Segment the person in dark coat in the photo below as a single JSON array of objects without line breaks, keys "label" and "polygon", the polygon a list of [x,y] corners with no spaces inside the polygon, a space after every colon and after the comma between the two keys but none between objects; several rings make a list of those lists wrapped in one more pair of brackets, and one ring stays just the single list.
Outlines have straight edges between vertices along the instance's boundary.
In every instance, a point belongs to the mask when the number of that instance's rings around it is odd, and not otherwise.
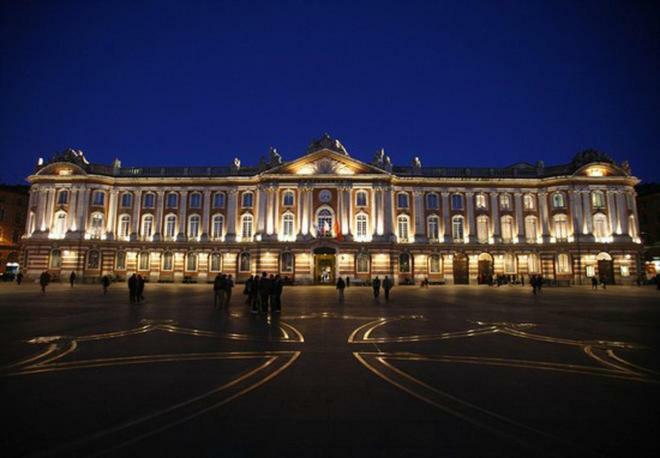
[{"label": "person in dark coat", "polygon": [[223,279],[221,275],[217,274],[214,280],[213,286],[214,296],[214,308],[218,307],[219,304],[221,307],[224,301],[224,297],[225,291],[223,285]]},{"label": "person in dark coat", "polygon": [[259,281],[259,295],[261,308],[261,312],[268,313],[269,309],[269,299],[271,288],[271,282],[266,272],[263,272],[261,277]]},{"label": "person in dark coat", "polygon": [[136,298],[138,303],[144,300],[144,294],[145,280],[142,276],[138,274],[137,279],[137,285]]},{"label": "person in dark coat", "polygon": [[251,313],[256,314],[259,312],[259,296],[258,292],[259,284],[258,276],[251,276],[246,282],[246,292],[248,296],[248,303],[251,309]]},{"label": "person in dark coat", "polygon": [[43,294],[44,292],[45,294],[47,285],[50,283],[50,274],[46,271],[44,271],[40,276],[40,280],[39,280],[42,292]]},{"label": "person in dark coat", "polygon": [[70,286],[73,287],[76,279],[76,275],[74,271],[72,271],[69,277]]},{"label": "person in dark coat", "polygon": [[279,274],[275,276],[273,288],[275,292],[274,296],[275,298],[275,312],[280,313],[282,306],[282,302],[281,298],[283,293],[284,282]]},{"label": "person in dark coat", "polygon": [[592,276],[591,279],[592,289],[597,289],[598,285],[598,281],[596,277],[597,276]]},{"label": "person in dark coat", "polygon": [[103,293],[104,295],[107,294],[108,287],[110,286],[110,280],[108,276],[109,275],[104,275],[101,280],[102,285],[103,289]]},{"label": "person in dark coat", "polygon": [[226,277],[225,282],[224,288],[225,294],[225,306],[227,306],[228,308],[231,298],[232,294],[232,290],[234,286],[234,282],[231,274],[230,274]]},{"label": "person in dark coat", "polygon": [[386,302],[387,301],[389,301],[389,297],[390,291],[393,286],[393,283],[391,279],[386,275],[382,283]]},{"label": "person in dark coat", "polygon": [[133,304],[136,302],[137,290],[137,277],[135,273],[131,275],[128,280],[129,296],[130,303]]},{"label": "person in dark coat", "polygon": [[340,304],[344,304],[344,290],[346,286],[346,284],[343,279],[340,276],[336,284],[336,288],[338,293],[338,300]]},{"label": "person in dark coat", "polygon": [[346,288],[349,288],[350,286],[350,278],[351,277],[347,276],[345,282]]},{"label": "person in dark coat", "polygon": [[23,275],[20,271],[16,276],[16,281],[17,285],[20,285],[22,283]]},{"label": "person in dark coat", "polygon": [[374,297],[374,299],[378,300],[380,292],[381,281],[380,280],[378,276],[376,276],[376,278],[372,281],[372,285]]}]

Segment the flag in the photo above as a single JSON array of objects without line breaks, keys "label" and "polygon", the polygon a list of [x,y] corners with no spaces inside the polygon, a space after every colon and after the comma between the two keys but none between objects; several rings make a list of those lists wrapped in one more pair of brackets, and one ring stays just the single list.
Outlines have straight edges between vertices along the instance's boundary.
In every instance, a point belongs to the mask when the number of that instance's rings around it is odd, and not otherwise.
[{"label": "flag", "polygon": [[334,226],[335,236],[337,240],[343,240],[343,234],[341,233],[338,220],[336,219],[334,223]]}]

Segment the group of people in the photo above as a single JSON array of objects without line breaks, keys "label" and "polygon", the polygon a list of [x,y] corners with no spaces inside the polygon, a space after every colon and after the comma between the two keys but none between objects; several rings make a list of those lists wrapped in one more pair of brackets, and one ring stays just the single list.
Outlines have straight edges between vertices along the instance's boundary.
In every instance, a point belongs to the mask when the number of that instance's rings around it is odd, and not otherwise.
[{"label": "group of people", "polygon": [[228,307],[231,299],[232,294],[232,290],[234,286],[234,282],[231,274],[227,275],[225,273],[216,275],[213,285],[214,295],[214,308],[221,307]]},{"label": "group of people", "polygon": [[598,289],[599,282],[601,284],[603,289],[606,289],[606,282],[604,277],[600,278],[600,280],[594,275],[595,276],[591,276],[591,281],[592,289]]},{"label": "group of people", "polygon": [[144,295],[145,279],[141,275],[133,273],[128,280],[129,298],[130,304],[135,304],[144,301]]},{"label": "group of people", "polygon": [[252,314],[265,313],[263,314],[274,313],[280,313],[282,304],[281,298],[285,281],[278,275],[268,274],[263,271],[261,276],[257,275],[252,275],[246,280],[244,288],[243,294],[247,296],[246,303],[250,308]]},{"label": "group of people", "polygon": [[541,293],[541,291],[543,283],[543,277],[542,275],[532,274],[529,280],[530,286],[532,286],[533,294],[536,295],[537,293]]}]

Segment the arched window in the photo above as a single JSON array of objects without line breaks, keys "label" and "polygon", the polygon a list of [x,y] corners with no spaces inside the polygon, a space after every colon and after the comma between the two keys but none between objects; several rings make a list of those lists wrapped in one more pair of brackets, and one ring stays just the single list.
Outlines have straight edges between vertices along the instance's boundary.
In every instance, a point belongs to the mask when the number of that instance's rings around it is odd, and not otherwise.
[{"label": "arched window", "polygon": [[170,251],[163,253],[162,258],[162,270],[167,271],[171,271],[173,268],[173,255]]},{"label": "arched window", "polygon": [[553,216],[553,221],[555,237],[556,241],[563,241],[567,240],[568,236],[568,220],[567,215],[563,214],[558,214]]},{"label": "arched window", "polygon": [[516,274],[515,258],[513,254],[507,253],[504,257],[504,273],[509,274]]},{"label": "arched window", "polygon": [[411,272],[411,268],[410,255],[407,253],[401,253],[399,256],[399,272],[402,273],[409,273]]},{"label": "arched window", "polygon": [[432,215],[427,218],[427,237],[431,240],[439,240],[439,217],[435,215]]},{"label": "arched window", "polygon": [[87,268],[90,269],[98,269],[100,264],[100,256],[99,251],[95,250],[90,250],[87,254]]},{"label": "arched window", "polygon": [[397,196],[397,207],[401,209],[404,209],[409,208],[409,197],[407,193],[398,193]]},{"label": "arched window", "polygon": [[485,194],[478,194],[475,196],[475,200],[476,208],[479,209],[486,209],[487,207],[487,199]]},{"label": "arched window", "polygon": [[55,215],[53,226],[53,237],[57,238],[61,238],[65,236],[66,232],[67,222],[67,213],[63,211],[58,211]]},{"label": "arched window", "polygon": [[363,190],[361,190],[356,192],[356,206],[360,207],[364,207],[367,206],[368,198],[367,192]]},{"label": "arched window", "polygon": [[253,193],[251,192],[244,192],[242,195],[242,207],[245,208],[252,208],[253,206]]},{"label": "arched window", "polygon": [[508,210],[511,209],[511,196],[508,194],[504,194],[500,195],[500,208],[504,210]]},{"label": "arched window", "polygon": [[282,235],[285,240],[294,240],[294,215],[289,212],[282,214],[282,220],[281,225],[282,231]]},{"label": "arched window", "polygon": [[288,190],[283,192],[283,206],[288,207],[290,207],[294,205],[295,199],[295,195],[293,191]]},{"label": "arched window", "polygon": [[638,236],[637,223],[634,215],[630,215],[628,219],[628,233],[631,238],[636,239]]},{"label": "arched window", "polygon": [[97,190],[93,192],[92,199],[92,205],[97,206],[102,206],[104,205],[104,201],[105,193],[102,191]]},{"label": "arched window", "polygon": [[103,214],[99,212],[96,212],[91,215],[90,220],[90,236],[93,238],[101,238],[103,233],[104,225],[104,218]]},{"label": "arched window", "polygon": [[225,194],[222,192],[218,192],[214,194],[213,201],[213,208],[224,208],[225,206]]},{"label": "arched window", "polygon": [[150,214],[145,214],[142,219],[141,231],[141,235],[144,240],[147,240],[151,238],[153,233],[153,225],[154,217]]},{"label": "arched window", "polygon": [[536,206],[535,203],[535,199],[533,195],[531,194],[525,194],[523,197],[523,205],[525,210],[534,210]]},{"label": "arched window", "polygon": [[60,205],[64,205],[68,203],[68,200],[69,194],[67,190],[61,190],[58,195],[58,204]]},{"label": "arched window", "polygon": [[253,218],[251,214],[244,214],[241,219],[241,235],[243,240],[251,239],[253,232]]},{"label": "arched window", "polygon": [[221,271],[221,254],[215,252],[210,254],[209,259],[210,271],[214,272],[218,272]]},{"label": "arched window", "polygon": [[513,237],[513,218],[509,215],[501,217],[501,235],[504,242],[511,242]]},{"label": "arched window", "polygon": [[363,241],[367,239],[368,235],[368,222],[367,215],[363,213],[356,214],[356,235],[357,241]]},{"label": "arched window", "polygon": [[178,194],[174,192],[171,192],[167,194],[166,203],[166,207],[169,208],[177,208],[178,204]]},{"label": "arched window", "polygon": [[132,194],[127,192],[122,194],[121,199],[121,207],[124,208],[130,208],[132,205]]},{"label": "arched window", "polygon": [[365,253],[361,253],[357,255],[356,264],[356,272],[359,273],[369,273],[370,269],[370,256]]},{"label": "arched window", "polygon": [[436,254],[432,254],[434,255],[429,256],[429,273],[435,274],[440,273],[441,273],[441,260],[440,255]]},{"label": "arched window", "polygon": [[452,237],[454,242],[464,242],[464,220],[462,216],[457,215],[452,218]]},{"label": "arched window", "polygon": [[280,257],[280,271],[284,273],[293,273],[294,269],[294,255],[290,252],[283,252]]},{"label": "arched window", "polygon": [[533,253],[529,255],[528,255],[527,259],[528,263],[528,272],[531,273],[540,273],[541,271],[539,258],[537,254]]},{"label": "arched window", "polygon": [[200,220],[201,220],[199,215],[190,215],[188,222],[188,237],[194,239],[199,238],[200,228]]},{"label": "arched window", "polygon": [[215,214],[212,219],[212,228],[211,237],[216,240],[221,239],[223,235],[224,225],[224,216],[221,214]]},{"label": "arched window", "polygon": [[462,195],[458,194],[453,194],[451,198],[451,206],[453,210],[462,210],[463,208],[463,199]]},{"label": "arched window", "polygon": [[317,214],[317,225],[318,235],[321,237],[331,237],[332,235],[333,224],[334,220],[332,212],[328,208],[324,208],[319,210]]},{"label": "arched window", "polygon": [[409,235],[409,219],[407,215],[398,215],[397,221],[399,241],[405,242],[408,241]]},{"label": "arched window", "polygon": [[190,195],[190,208],[197,209],[201,208],[202,199],[202,195],[198,192],[195,192]]},{"label": "arched window", "polygon": [[239,257],[239,271],[242,272],[250,272],[251,270],[251,261],[250,254],[247,252],[242,252]]},{"label": "arched window", "polygon": [[198,257],[196,253],[188,253],[186,256],[186,270],[189,271],[196,271],[197,269],[197,265]]},{"label": "arched window", "polygon": [[119,251],[116,253],[115,264],[115,269],[118,270],[126,270],[126,253],[123,251]]},{"label": "arched window", "polygon": [[476,223],[477,239],[479,243],[487,243],[489,239],[489,220],[488,216],[484,215],[477,216]]},{"label": "arched window", "polygon": [[557,272],[561,274],[566,274],[571,273],[571,269],[569,256],[563,253],[558,255],[557,260]]},{"label": "arched window", "polygon": [[49,264],[51,269],[60,269],[62,264],[62,257],[61,252],[59,249],[55,249],[51,251],[50,256],[50,260]]},{"label": "arched window", "polygon": [[147,252],[142,252],[138,254],[138,270],[140,270],[144,271],[149,270],[150,254]]},{"label": "arched window", "polygon": [[609,234],[606,214],[598,213],[593,216],[593,234],[597,240],[602,239],[608,236]]},{"label": "arched window", "polygon": [[170,214],[166,216],[165,223],[165,235],[164,233],[166,239],[171,240],[175,238],[176,234],[177,216],[174,214]]},{"label": "arched window", "polygon": [[130,233],[130,216],[126,214],[122,214],[119,219],[118,230],[118,237],[122,238],[126,238],[129,237]]},{"label": "arched window", "polygon": [[557,192],[552,195],[552,202],[553,208],[564,208],[565,206],[565,201],[564,196],[561,192]]},{"label": "arched window", "polygon": [[604,208],[605,206],[605,202],[604,193],[601,191],[593,191],[591,195],[592,204],[593,208],[598,209]]},{"label": "arched window", "polygon": [[155,194],[153,193],[146,193],[143,198],[143,204],[144,208],[154,208],[155,206]]},{"label": "arched window", "polygon": [[537,232],[538,224],[536,216],[526,216],[525,219],[525,231],[526,241],[529,243],[536,243],[537,239]]},{"label": "arched window", "polygon": [[434,193],[428,193],[426,197],[426,208],[430,210],[437,210],[439,207],[439,201],[438,194]]}]

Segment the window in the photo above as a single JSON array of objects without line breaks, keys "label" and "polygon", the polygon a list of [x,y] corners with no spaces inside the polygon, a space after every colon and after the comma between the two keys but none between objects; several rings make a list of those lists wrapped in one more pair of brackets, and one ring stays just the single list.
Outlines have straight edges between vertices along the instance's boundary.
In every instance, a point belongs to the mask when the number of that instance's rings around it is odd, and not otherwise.
[{"label": "window", "polygon": [[367,205],[367,192],[365,191],[357,191],[356,196],[356,205],[360,207],[368,206]]},{"label": "window", "polygon": [[148,193],[144,195],[143,204],[144,208],[154,208],[155,206],[155,195],[152,193]]},{"label": "window", "polygon": [[500,205],[501,209],[507,210],[511,209],[511,196],[508,194],[502,194],[500,197]]},{"label": "window", "polygon": [[59,192],[58,197],[58,203],[59,205],[63,205],[68,203],[68,197],[69,195],[67,190],[63,190]]},{"label": "window", "polygon": [[437,194],[433,193],[429,193],[426,197],[426,205],[427,209],[433,210],[437,210],[439,207],[439,199]]},{"label": "window", "polygon": [[605,215],[601,213],[598,213],[593,216],[593,234],[596,238],[598,240],[605,238],[608,235],[607,220]]},{"label": "window", "polygon": [[122,238],[126,238],[129,237],[130,233],[130,216],[125,214],[120,216],[118,227],[118,237]]},{"label": "window", "polygon": [[410,273],[411,269],[410,256],[408,253],[401,253],[399,256],[399,272],[402,273]]},{"label": "window", "polygon": [[440,255],[436,254],[429,256],[429,273],[436,274],[441,272],[441,266]]},{"label": "window", "polygon": [[171,271],[173,268],[173,254],[170,252],[165,252],[162,257],[162,269],[165,271]]},{"label": "window", "polygon": [[245,208],[252,208],[253,206],[253,194],[250,192],[244,192],[242,195],[242,207]]},{"label": "window", "polygon": [[427,222],[427,237],[431,240],[439,240],[439,217],[434,215],[428,217]]},{"label": "window", "polygon": [[592,204],[593,208],[599,209],[605,207],[605,201],[603,192],[599,191],[594,191],[591,196],[592,200]]},{"label": "window", "polygon": [[121,202],[120,204],[122,208],[130,208],[132,205],[132,194],[130,193],[123,193],[121,197]]},{"label": "window", "polygon": [[149,263],[150,257],[148,252],[142,252],[138,254],[138,270],[149,270]]},{"label": "window", "polygon": [[212,253],[209,257],[210,271],[215,272],[219,272],[221,269],[221,255],[218,253]]},{"label": "window", "polygon": [[294,215],[291,213],[285,213],[282,217],[282,233],[284,238],[291,240],[294,236]]},{"label": "window", "polygon": [[199,238],[200,228],[200,215],[190,215],[188,223],[188,237],[194,239]]},{"label": "window", "polygon": [[529,243],[535,243],[537,240],[537,221],[536,217],[532,216],[527,216],[525,219],[525,231],[526,241]]},{"label": "window", "polygon": [[90,269],[98,269],[100,264],[100,258],[99,251],[95,250],[92,250],[88,252],[87,257],[87,268]]},{"label": "window", "polygon": [[528,255],[527,260],[529,273],[538,273],[541,271],[539,258],[537,254],[531,253],[533,254]]},{"label": "window", "polygon": [[475,198],[476,208],[479,209],[486,209],[487,207],[487,200],[486,195],[482,194],[477,194]]},{"label": "window", "polygon": [[91,214],[90,225],[90,234],[92,238],[101,238],[103,231],[103,225],[104,217],[102,213],[97,213]]},{"label": "window", "polygon": [[558,241],[565,241],[568,237],[568,217],[564,214],[558,214],[553,217],[553,223],[554,227],[555,237]]},{"label": "window", "polygon": [[489,220],[488,216],[482,215],[477,217],[476,222],[477,239],[479,243],[487,243],[489,239]]},{"label": "window", "polygon": [[510,216],[505,216],[501,218],[501,235],[504,242],[511,242],[513,237],[513,218]]},{"label": "window", "polygon": [[565,206],[565,201],[564,196],[561,192],[557,192],[552,195],[552,202],[553,208],[564,208]]},{"label": "window", "polygon": [[224,216],[220,214],[215,214],[212,219],[212,228],[211,237],[216,240],[221,239],[223,235],[224,221]]},{"label": "window", "polygon": [[366,240],[368,232],[367,215],[363,213],[361,213],[356,216],[356,236],[358,241],[362,241]]},{"label": "window", "polygon": [[251,263],[250,254],[247,252],[243,252],[240,254],[239,261],[239,271],[242,272],[250,272],[251,270]]},{"label": "window", "polygon": [[197,269],[197,260],[198,258],[196,253],[188,253],[186,257],[186,270],[189,271],[196,271]]},{"label": "window", "polygon": [[62,263],[62,259],[61,252],[59,249],[55,249],[51,251],[50,256],[50,268],[53,269],[57,269],[61,268]]},{"label": "window", "polygon": [[356,272],[359,273],[369,273],[370,265],[370,257],[368,254],[364,253],[360,253],[357,257],[356,264]]},{"label": "window", "polygon": [[103,206],[104,204],[104,199],[105,193],[102,191],[94,191],[93,195],[92,204],[92,205],[97,206]]},{"label": "window", "polygon": [[317,229],[319,237],[328,237],[332,236],[333,221],[333,217],[332,212],[328,209],[321,209],[317,215]]},{"label": "window", "polygon": [[201,204],[202,198],[201,194],[197,192],[190,194],[190,207],[196,209],[197,209],[201,208]]},{"label": "window", "polygon": [[453,194],[451,200],[451,206],[453,210],[462,210],[463,208],[463,199],[462,195],[458,194]]},{"label": "window", "polygon": [[166,216],[165,225],[165,237],[170,240],[174,239],[176,235],[176,228],[177,218],[175,214],[170,214]]},{"label": "window", "polygon": [[567,254],[560,254],[558,255],[557,264],[557,272],[561,274],[566,274],[571,272],[571,268],[570,264],[569,257]]},{"label": "window", "polygon": [[404,193],[399,193],[397,196],[397,204],[398,208],[407,208],[409,207],[409,203],[408,194]]},{"label": "window", "polygon": [[514,274],[516,273],[515,262],[515,257],[511,254],[509,253],[504,256],[504,272],[508,274]]},{"label": "window", "polygon": [[400,241],[408,241],[409,233],[409,220],[408,216],[404,215],[400,215],[397,219],[398,225],[398,233]]},{"label": "window", "polygon": [[178,196],[176,193],[172,192],[167,194],[166,203],[166,207],[169,208],[177,208],[178,204]]},{"label": "window", "polygon": [[464,221],[463,217],[459,216],[454,216],[452,219],[452,237],[455,242],[464,242]]},{"label": "window", "polygon": [[125,270],[126,268],[126,253],[122,251],[120,251],[116,253],[115,266],[116,270]]},{"label": "window", "polygon": [[585,269],[585,275],[588,277],[594,277],[595,275],[595,266],[593,265],[587,265]]},{"label": "window", "polygon": [[628,265],[621,265],[620,268],[620,272],[622,277],[626,277],[630,276],[630,272],[629,267]]},{"label": "window", "polygon": [[280,271],[284,273],[293,273],[294,269],[294,257],[292,253],[288,252],[281,253],[280,262]]},{"label": "window", "polygon": [[534,210],[535,208],[535,199],[533,195],[529,194],[525,194],[523,197],[523,206],[525,210]]},{"label": "window", "polygon": [[224,208],[225,206],[225,194],[221,192],[219,192],[214,194],[213,201],[213,208]]},{"label": "window", "polygon": [[246,214],[242,216],[241,223],[241,230],[242,230],[241,234],[243,239],[249,239],[252,237],[253,227],[253,218],[251,214]]},{"label": "window", "polygon": [[285,191],[283,195],[283,206],[288,207],[290,207],[294,205],[294,192],[292,191]]},{"label": "window", "polygon": [[154,219],[152,214],[148,214],[143,217],[142,221],[141,234],[143,239],[148,239],[152,236],[153,228],[153,223]]},{"label": "window", "polygon": [[55,215],[54,223],[53,228],[53,235],[56,237],[64,237],[66,232],[67,220],[67,213],[63,211],[58,211]]}]

